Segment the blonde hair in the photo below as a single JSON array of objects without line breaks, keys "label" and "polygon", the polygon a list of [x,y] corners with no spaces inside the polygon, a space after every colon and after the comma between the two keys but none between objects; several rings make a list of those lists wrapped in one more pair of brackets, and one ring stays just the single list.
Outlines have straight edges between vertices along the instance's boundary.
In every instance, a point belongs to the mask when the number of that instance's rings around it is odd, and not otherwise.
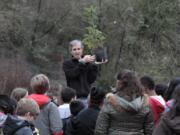
[{"label": "blonde hair", "polygon": [[33,90],[38,94],[44,94],[48,89],[49,91],[50,86],[48,77],[46,75],[42,74],[37,74],[39,75],[36,75],[32,78],[30,83],[32,90]]},{"label": "blonde hair", "polygon": [[40,110],[38,104],[33,99],[27,98],[23,98],[18,102],[17,109],[17,115],[22,116],[23,116],[29,112],[32,116],[35,116],[39,114],[40,112]]},{"label": "blonde hair", "polygon": [[23,98],[27,95],[28,91],[27,89],[23,88],[17,88],[13,89],[13,91],[11,92],[11,96],[10,97],[14,99],[18,102],[21,98]]}]

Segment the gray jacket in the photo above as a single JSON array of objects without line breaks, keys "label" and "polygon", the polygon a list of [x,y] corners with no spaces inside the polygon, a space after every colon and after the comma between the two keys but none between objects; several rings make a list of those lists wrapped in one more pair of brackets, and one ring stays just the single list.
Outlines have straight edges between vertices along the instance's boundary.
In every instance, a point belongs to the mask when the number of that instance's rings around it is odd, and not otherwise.
[{"label": "gray jacket", "polygon": [[98,117],[97,123],[96,124],[95,135],[152,135],[153,125],[152,115],[148,105],[145,104],[145,99],[142,97],[136,98],[133,100],[129,102],[115,94],[108,94],[105,100],[104,104]]},{"label": "gray jacket", "polygon": [[50,102],[50,100],[48,96],[39,94],[31,94],[29,97],[35,100],[39,106],[40,108],[40,113],[37,117],[35,121],[35,126],[39,131],[40,135],[53,135],[55,133],[60,133],[62,130],[62,121],[60,117],[58,107],[52,102]]},{"label": "gray jacket", "polygon": [[40,113],[36,119],[35,122],[35,126],[39,129],[40,135],[52,135],[54,133],[59,133],[62,129],[62,121],[60,117],[59,112],[57,106],[52,102],[50,102],[40,107],[41,109]]}]

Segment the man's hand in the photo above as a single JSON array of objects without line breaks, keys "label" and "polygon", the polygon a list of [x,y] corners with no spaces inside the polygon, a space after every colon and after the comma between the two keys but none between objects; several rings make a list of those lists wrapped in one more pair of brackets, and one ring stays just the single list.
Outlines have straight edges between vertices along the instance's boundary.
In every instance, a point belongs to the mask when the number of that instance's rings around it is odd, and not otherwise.
[{"label": "man's hand", "polygon": [[99,62],[95,61],[95,64],[100,65],[100,64],[104,64],[108,62],[108,59],[103,60],[103,58],[101,62]]},{"label": "man's hand", "polygon": [[87,63],[91,63],[95,61],[95,56],[93,55],[85,55],[81,60],[82,62]]}]

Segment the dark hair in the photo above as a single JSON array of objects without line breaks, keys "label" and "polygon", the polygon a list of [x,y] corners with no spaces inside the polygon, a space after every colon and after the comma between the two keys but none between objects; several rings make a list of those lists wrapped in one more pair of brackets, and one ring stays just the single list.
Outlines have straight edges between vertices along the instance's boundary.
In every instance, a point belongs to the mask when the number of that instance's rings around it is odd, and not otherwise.
[{"label": "dark hair", "polygon": [[149,76],[144,76],[140,78],[141,83],[144,87],[149,89],[150,90],[154,90],[155,86],[155,83],[153,79]]},{"label": "dark hair", "polygon": [[90,104],[92,105],[93,104],[98,105],[102,103],[104,99],[105,95],[105,90],[101,87],[95,87],[95,86],[91,88],[90,93]]},{"label": "dark hair", "polygon": [[172,95],[176,86],[179,84],[180,84],[180,77],[179,77],[172,79],[170,82],[168,89],[165,94],[165,100],[167,101],[171,99],[172,97]]},{"label": "dark hair", "polygon": [[62,101],[65,103],[69,103],[73,97],[74,98],[76,96],[76,92],[73,88],[67,87],[66,87],[62,89],[61,94]]},{"label": "dark hair", "polygon": [[159,95],[160,95],[164,97],[164,95],[168,88],[168,86],[164,84],[158,84],[155,86],[155,90],[158,96]]},{"label": "dark hair", "polygon": [[6,114],[12,114],[13,115],[15,113],[17,105],[17,102],[13,99],[10,98],[6,95],[0,95],[0,109]]},{"label": "dark hair", "polygon": [[132,100],[137,97],[142,96],[142,88],[138,78],[135,72],[134,72],[130,70],[124,70],[118,74],[117,78],[118,82],[117,80],[117,85],[116,87],[117,93],[119,96],[123,96],[125,98],[126,96],[128,100]]},{"label": "dark hair", "polygon": [[85,108],[85,105],[79,100],[75,100],[71,102],[70,105],[70,111],[73,116],[76,116],[81,110]]},{"label": "dark hair", "polygon": [[174,98],[174,103],[172,107],[171,106],[169,113],[171,119],[172,117],[172,119],[176,116],[180,116],[180,84],[178,84],[175,88],[173,93],[172,96],[173,100]]}]

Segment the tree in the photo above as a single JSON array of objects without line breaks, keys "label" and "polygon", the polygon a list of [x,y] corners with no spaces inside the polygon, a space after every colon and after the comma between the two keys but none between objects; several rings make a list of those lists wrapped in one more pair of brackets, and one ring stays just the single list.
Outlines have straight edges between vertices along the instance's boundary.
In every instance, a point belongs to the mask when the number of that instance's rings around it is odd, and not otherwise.
[{"label": "tree", "polygon": [[84,34],[83,39],[83,41],[82,39],[84,46],[85,44],[85,52],[87,53],[91,53],[93,49],[100,47],[103,47],[105,41],[105,37],[103,33],[104,32],[101,32],[98,28],[98,19],[97,10],[96,6],[92,5],[88,6],[90,7],[85,8],[84,13],[85,23],[86,23],[89,25],[85,28],[87,32]]}]

